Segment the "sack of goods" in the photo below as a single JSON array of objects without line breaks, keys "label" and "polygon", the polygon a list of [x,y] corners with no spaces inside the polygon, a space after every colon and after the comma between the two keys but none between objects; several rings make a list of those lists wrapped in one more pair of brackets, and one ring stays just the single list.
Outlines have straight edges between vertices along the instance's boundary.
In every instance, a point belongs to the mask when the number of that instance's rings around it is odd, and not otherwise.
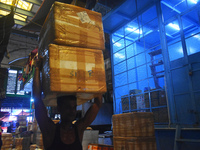
[{"label": "sack of goods", "polygon": [[103,94],[107,91],[106,86],[105,71],[104,64],[104,60],[102,50],[106,49],[105,48],[104,41],[104,36],[101,13],[99,13],[76,6],[62,3],[58,2],[55,2],[52,7],[41,30],[40,35],[38,52],[40,56],[43,56],[43,62],[42,81],[44,96],[44,102],[46,106],[56,106],[56,97],[63,95],[77,95],[77,106],[85,102],[94,98],[95,94],[99,93]]}]

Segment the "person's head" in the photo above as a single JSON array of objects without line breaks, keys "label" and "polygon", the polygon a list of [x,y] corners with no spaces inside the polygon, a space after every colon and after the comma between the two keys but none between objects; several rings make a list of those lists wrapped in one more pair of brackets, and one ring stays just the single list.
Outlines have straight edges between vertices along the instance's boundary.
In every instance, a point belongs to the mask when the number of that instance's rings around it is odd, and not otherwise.
[{"label": "person's head", "polygon": [[76,115],[77,110],[76,112],[77,101],[75,100],[77,100],[76,96],[72,95],[65,95],[67,96],[63,96],[57,97],[57,106],[59,113],[60,111],[61,121],[64,122],[71,122],[75,119]]}]

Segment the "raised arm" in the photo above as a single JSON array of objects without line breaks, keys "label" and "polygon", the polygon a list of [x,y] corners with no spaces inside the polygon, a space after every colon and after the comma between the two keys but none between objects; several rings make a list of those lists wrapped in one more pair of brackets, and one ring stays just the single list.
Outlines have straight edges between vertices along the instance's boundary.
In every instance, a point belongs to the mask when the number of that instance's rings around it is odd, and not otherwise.
[{"label": "raised arm", "polygon": [[33,80],[33,94],[35,109],[35,116],[39,125],[41,131],[43,136],[44,147],[47,148],[49,147],[52,142],[53,138],[54,138],[55,130],[55,126],[52,120],[48,117],[46,108],[41,98],[41,88],[40,77],[41,63],[42,59],[40,57],[40,60],[36,62],[35,74]]},{"label": "raised arm", "polygon": [[93,122],[97,115],[101,107],[102,103],[102,95],[100,94],[96,96],[94,100],[94,102],[88,110],[83,118],[79,121],[77,121],[77,125],[78,125],[81,131],[83,131]]}]

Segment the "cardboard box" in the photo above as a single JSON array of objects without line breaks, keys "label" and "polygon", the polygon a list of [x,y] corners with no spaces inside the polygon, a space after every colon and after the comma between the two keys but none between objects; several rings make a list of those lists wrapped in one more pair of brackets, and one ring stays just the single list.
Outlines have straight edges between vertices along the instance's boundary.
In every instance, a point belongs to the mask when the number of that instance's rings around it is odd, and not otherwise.
[{"label": "cardboard box", "polygon": [[132,113],[128,113],[113,115],[112,119],[113,123],[113,134],[114,136],[131,137],[139,137],[148,136],[146,137],[155,136],[154,125],[153,113],[147,112],[134,112]]},{"label": "cardboard box", "polygon": [[[61,45],[50,44],[47,52],[44,58],[46,58],[43,69],[42,82],[44,94],[47,99],[43,101],[49,101],[47,97],[51,97],[52,101],[56,103],[54,97],[60,95],[73,94],[77,95],[78,101],[78,105],[94,98],[94,95],[98,93],[104,93],[107,91],[106,86],[105,72],[104,65],[104,61],[102,51],[98,50],[81,48],[77,47],[59,46]],[[56,105],[53,102],[52,105]],[[50,104],[46,104],[50,106]]]},{"label": "cardboard box", "polygon": [[79,47],[104,50],[105,49],[104,30],[103,32],[102,18],[101,13],[97,13],[97,12],[80,7],[73,5],[57,2],[55,2],[52,6],[52,7],[49,13],[41,30],[39,38],[39,50],[42,50],[47,49],[49,44],[52,43],[61,45],[65,45]]}]

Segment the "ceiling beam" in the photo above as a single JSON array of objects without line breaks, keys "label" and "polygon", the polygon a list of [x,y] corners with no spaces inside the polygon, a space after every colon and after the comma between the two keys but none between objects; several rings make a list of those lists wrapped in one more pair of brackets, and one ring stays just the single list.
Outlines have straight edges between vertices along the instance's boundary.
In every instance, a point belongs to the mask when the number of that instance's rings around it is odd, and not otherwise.
[{"label": "ceiling beam", "polygon": [[[24,10],[20,8],[15,7],[14,9],[15,13],[17,13],[31,17],[32,17],[36,14],[35,13],[25,10]],[[0,3],[0,9],[8,10],[11,11],[11,6],[7,4],[5,4],[1,2]]]},{"label": "ceiling beam", "polygon": [[20,25],[25,26],[27,23],[26,22],[18,20],[15,19],[14,21],[16,22],[14,23]]},{"label": "ceiling beam", "polygon": [[30,37],[33,38],[38,39],[38,35],[36,34],[30,33],[25,31],[13,29],[11,30],[11,34],[16,34],[21,35],[26,37]]},{"label": "ceiling beam", "polygon": [[39,7],[42,3],[42,2],[38,0],[24,0],[27,2],[38,5]]}]

